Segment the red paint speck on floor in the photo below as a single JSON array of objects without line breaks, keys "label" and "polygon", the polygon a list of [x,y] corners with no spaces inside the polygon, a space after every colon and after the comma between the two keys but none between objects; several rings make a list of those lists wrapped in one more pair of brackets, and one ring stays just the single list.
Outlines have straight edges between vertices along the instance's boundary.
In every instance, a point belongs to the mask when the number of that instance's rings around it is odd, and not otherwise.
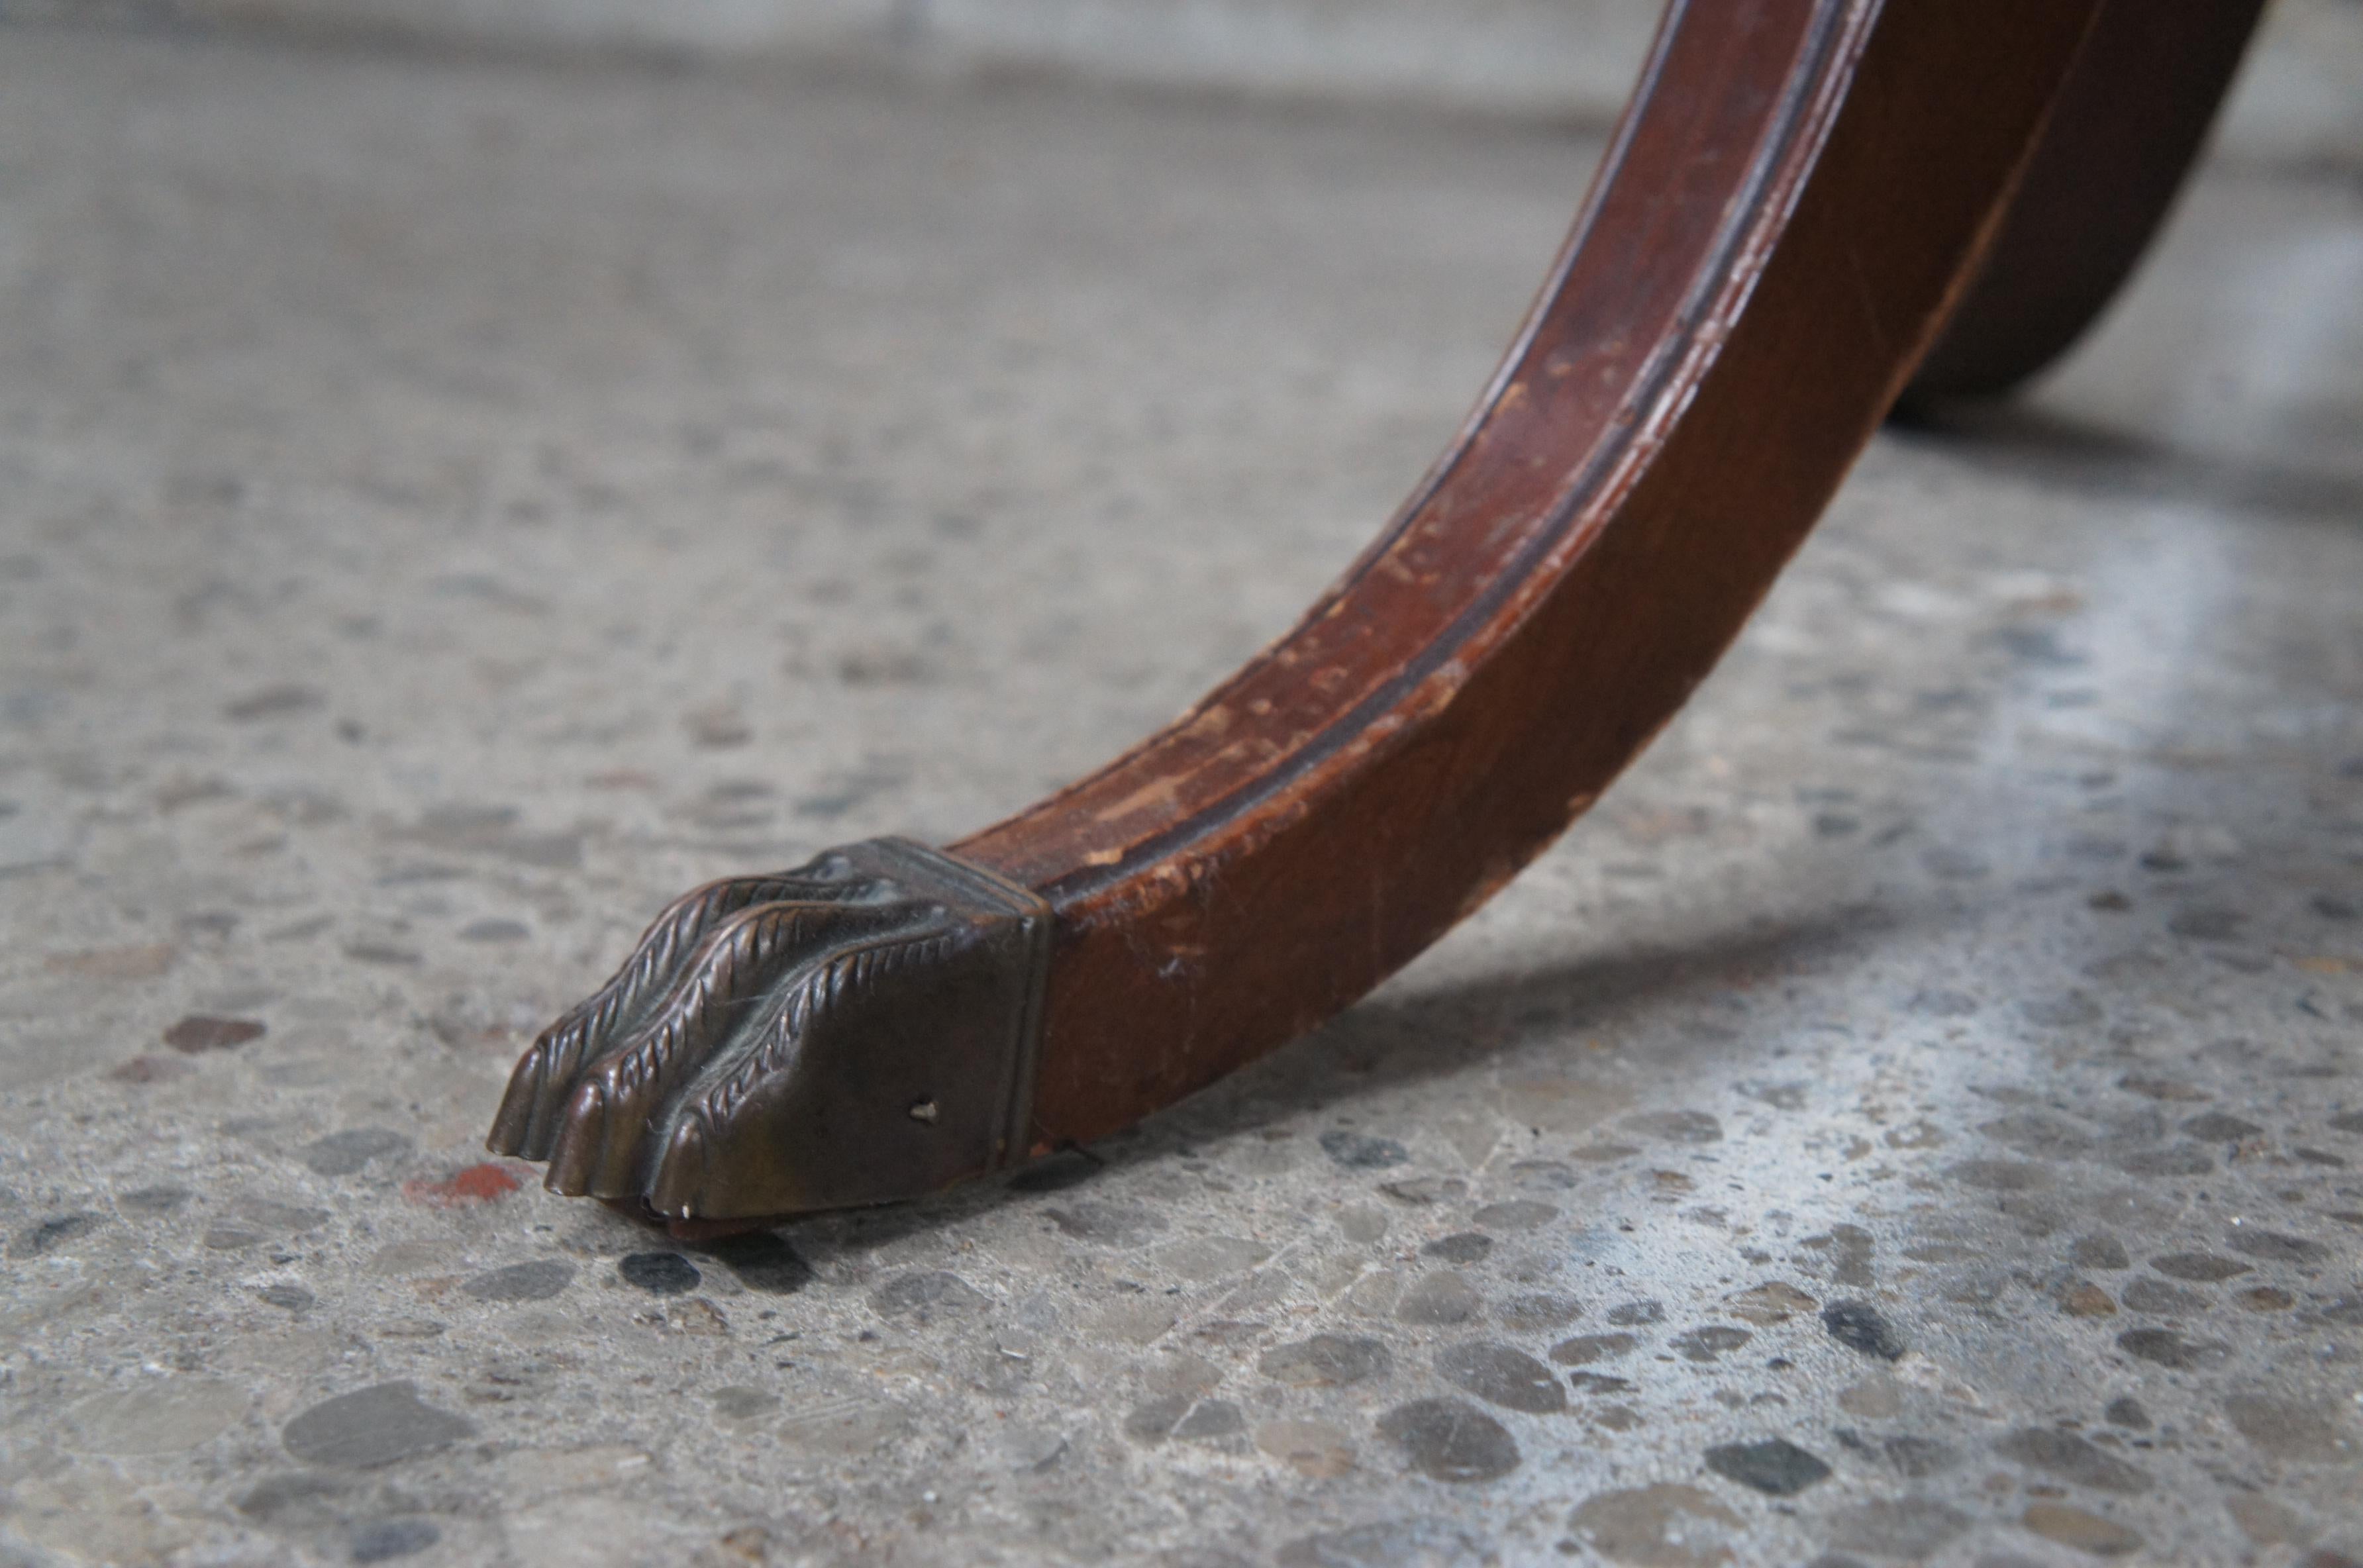
[{"label": "red paint speck on floor", "polygon": [[407,1200],[430,1207],[449,1208],[494,1202],[520,1188],[523,1177],[517,1169],[494,1161],[471,1165],[439,1180],[416,1178],[404,1184],[403,1194]]}]

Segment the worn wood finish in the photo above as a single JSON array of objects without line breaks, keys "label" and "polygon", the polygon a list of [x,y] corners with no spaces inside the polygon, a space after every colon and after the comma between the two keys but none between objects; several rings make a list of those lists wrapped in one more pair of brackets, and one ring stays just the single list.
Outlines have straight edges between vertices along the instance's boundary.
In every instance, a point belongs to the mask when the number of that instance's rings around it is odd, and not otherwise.
[{"label": "worn wood finish", "polygon": [[2108,0],[2066,85],[2007,217],[1970,288],[1912,381],[1908,401],[2003,393],[2042,370],[2068,348],[2116,295],[2167,215],[2203,143],[2262,9],[2263,0]]},{"label": "worn wood finish", "polygon": [[1209,1083],[1346,1007],[1482,902],[1592,802],[1703,678],[1802,538],[1914,367],[2000,221],[2099,0],[1721,0],[1675,7],[1569,241],[1495,381],[1458,438],[1384,534],[1289,634],[1165,731],[1096,774],[952,849],[1048,899],[1058,920],[1032,1126],[1036,1148],[1106,1134]]}]

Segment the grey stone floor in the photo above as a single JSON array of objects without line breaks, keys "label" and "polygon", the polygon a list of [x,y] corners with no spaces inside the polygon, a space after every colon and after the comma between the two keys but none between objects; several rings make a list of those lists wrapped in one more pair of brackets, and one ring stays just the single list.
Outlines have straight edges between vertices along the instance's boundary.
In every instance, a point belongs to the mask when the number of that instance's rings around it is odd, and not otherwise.
[{"label": "grey stone floor", "polygon": [[682,885],[884,830],[947,837],[1023,802],[1162,720],[1286,620],[1377,523],[1453,424],[1537,276],[1596,149],[1545,131],[1099,95],[484,65],[15,30],[0,46],[0,1562],[1224,1563],[2344,1562],[2363,1549],[2363,182],[2344,168],[2215,170],[2124,310],[2039,396],[1949,429],[1883,436],[1739,649],[1638,769],[1553,854],[1404,977],[1320,1034],[1127,1137],[1001,1187],[687,1250],[483,1160],[479,1141],[513,1055]]}]

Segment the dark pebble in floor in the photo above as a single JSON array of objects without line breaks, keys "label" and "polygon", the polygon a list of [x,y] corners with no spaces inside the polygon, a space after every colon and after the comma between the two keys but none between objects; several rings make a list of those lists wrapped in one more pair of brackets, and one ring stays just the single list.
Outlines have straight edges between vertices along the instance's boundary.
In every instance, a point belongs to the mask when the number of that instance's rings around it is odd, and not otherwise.
[{"label": "dark pebble in floor", "polygon": [[118,1195],[115,1200],[118,1208],[150,1216],[167,1214],[185,1206],[193,1195],[190,1189],[170,1185],[160,1185],[143,1187]]},{"label": "dark pebble in floor", "polygon": [[1554,1414],[1566,1408],[1566,1395],[1549,1366],[1509,1346],[1487,1342],[1478,1342],[1449,1347],[1438,1353],[1436,1362],[1437,1371],[1448,1382],[1490,1403],[1533,1414]]},{"label": "dark pebble in floor", "polygon": [[340,1468],[368,1468],[420,1453],[476,1434],[476,1425],[464,1418],[424,1403],[410,1381],[383,1383],[320,1402],[290,1419],[282,1432],[286,1452],[302,1463]]},{"label": "dark pebble in floor", "polygon": [[1908,1477],[1920,1478],[1937,1474],[1953,1466],[1960,1457],[1949,1445],[1932,1440],[1908,1435],[1896,1435],[1884,1440],[1880,1449],[1888,1462]]},{"label": "dark pebble in floor", "polygon": [[1245,1416],[1237,1405],[1226,1400],[1211,1399],[1202,1401],[1172,1427],[1170,1436],[1179,1441],[1207,1440],[1229,1436],[1245,1430]]},{"label": "dark pebble in floor", "polygon": [[1392,1365],[1392,1357],[1384,1345],[1376,1339],[1318,1333],[1299,1343],[1278,1346],[1264,1353],[1259,1364],[1260,1372],[1273,1380],[1294,1386],[1343,1386],[1371,1377],[1386,1375]]},{"label": "dark pebble in floor", "polygon": [[1443,1326],[1464,1322],[1476,1316],[1481,1300],[1474,1288],[1458,1272],[1448,1269],[1424,1275],[1403,1294],[1395,1316],[1406,1322],[1433,1326]]},{"label": "dark pebble in floor", "polygon": [[1385,1168],[1407,1163],[1409,1155],[1403,1145],[1393,1140],[1341,1131],[1332,1131],[1320,1135],[1318,1142],[1325,1153],[1339,1165],[1351,1168]]},{"label": "dark pebble in floor", "polygon": [[415,1554],[438,1543],[441,1538],[439,1528],[428,1520],[415,1518],[396,1518],[378,1521],[361,1528],[353,1537],[350,1560],[359,1565],[390,1561]]},{"label": "dark pebble in floor", "polygon": [[2141,1278],[2127,1286],[2122,1293],[2123,1303],[2129,1310],[2171,1317],[2204,1312],[2211,1303],[2209,1297],[2198,1292],[2154,1279]]},{"label": "dark pebble in floor", "polygon": [[1702,1364],[1713,1363],[1722,1354],[1744,1346],[1753,1338],[1748,1331],[1725,1326],[1716,1325],[1703,1327],[1675,1337],[1670,1345],[1687,1360]]},{"label": "dark pebble in floor", "polygon": [[267,1027],[260,1021],[189,1014],[170,1026],[162,1036],[164,1043],[178,1051],[191,1055],[234,1048],[265,1034]]},{"label": "dark pebble in floor", "polygon": [[1678,1110],[1629,1117],[1623,1125],[1643,1134],[1679,1143],[1700,1144],[1720,1142],[1725,1135],[1718,1119],[1705,1112],[1694,1110]]},{"label": "dark pebble in floor", "polygon": [[2197,1342],[2187,1340],[2174,1331],[2162,1329],[2137,1329],[2119,1334],[2118,1346],[2133,1356],[2172,1370],[2185,1370],[2223,1361],[2229,1353],[2229,1347],[2215,1342]]},{"label": "dark pebble in floor", "polygon": [[675,1296],[693,1290],[702,1282],[701,1274],[688,1259],[672,1252],[646,1252],[626,1255],[618,1264],[619,1274],[627,1284],[658,1296]]},{"label": "dark pebble in floor", "polygon": [[1237,1406],[1226,1400],[1199,1400],[1187,1393],[1164,1396],[1135,1408],[1124,1423],[1126,1435],[1140,1442],[1154,1443],[1170,1438],[1181,1441],[1207,1440],[1231,1436],[1245,1429],[1245,1417]]},{"label": "dark pebble in floor", "polygon": [[1467,1264],[1480,1261],[1492,1250],[1492,1238],[1475,1232],[1459,1232],[1427,1242],[1421,1249],[1423,1254],[1453,1264]]},{"label": "dark pebble in floor", "polygon": [[1549,1354],[1551,1361],[1564,1364],[1582,1364],[1597,1360],[1612,1358],[1627,1353],[1636,1346],[1638,1341],[1631,1334],[1611,1333],[1577,1336],[1561,1342],[1551,1349]]},{"label": "dark pebble in floor", "polygon": [[1510,1297],[1500,1308],[1498,1317],[1503,1327],[1521,1331],[1541,1331],[1562,1327],[1581,1316],[1581,1305],[1575,1297],[1552,1292],[1529,1292]]},{"label": "dark pebble in floor", "polygon": [[1630,1380],[1603,1375],[1579,1372],[1569,1375],[1569,1384],[1577,1393],[1594,1396],[1621,1394],[1630,1392],[1634,1386]]},{"label": "dark pebble in floor", "polygon": [[1900,1359],[1907,1347],[1893,1327],[1874,1309],[1865,1302],[1848,1299],[1830,1303],[1820,1315],[1828,1336],[1854,1350],[1892,1361]]},{"label": "dark pebble in floor", "polygon": [[2299,1237],[2269,1231],[2248,1229],[2233,1231],[2227,1237],[2227,1244],[2235,1252],[2269,1262],[2299,1264],[2314,1262],[2323,1256],[2325,1250],[2320,1243]]},{"label": "dark pebble in floor", "polygon": [[1830,1467],[1812,1452],[1776,1437],[1757,1442],[1726,1444],[1708,1449],[1703,1456],[1708,1468],[1722,1476],[1773,1496],[1792,1496],[1832,1474]]},{"label": "dark pebble in floor", "polygon": [[39,1256],[104,1224],[104,1217],[93,1213],[76,1212],[52,1218],[39,1222],[24,1232],[10,1250],[11,1256],[21,1259]]},{"label": "dark pebble in floor", "polygon": [[1507,1474],[1518,1466],[1522,1458],[1514,1438],[1500,1423],[1466,1401],[1453,1398],[1431,1398],[1398,1406],[1381,1417],[1377,1426],[1380,1434],[1401,1448],[1414,1468],[1435,1480],[1449,1482],[1481,1482]]},{"label": "dark pebble in floor", "polygon": [[2079,1486],[2134,1496],[2150,1489],[2151,1476],[2075,1433],[2037,1427],[2019,1430],[1995,1441],[1995,1451],[2009,1459]]},{"label": "dark pebble in floor", "polygon": [[1559,1211],[1555,1206],[1530,1200],[1514,1199],[1487,1205],[1479,1209],[1472,1217],[1475,1224],[1496,1229],[1528,1229],[1542,1225],[1556,1218]]},{"label": "dark pebble in floor", "polygon": [[471,1297],[486,1302],[520,1302],[551,1298],[564,1290],[574,1276],[575,1265],[562,1259],[543,1259],[512,1264],[481,1274],[468,1280],[461,1288]]},{"label": "dark pebble in floor", "polygon": [[2122,1243],[2112,1236],[2097,1235],[2081,1239],[2075,1242],[2071,1252],[2071,1258],[2079,1266],[2099,1270],[2114,1271],[2130,1267],[2130,1257]]}]

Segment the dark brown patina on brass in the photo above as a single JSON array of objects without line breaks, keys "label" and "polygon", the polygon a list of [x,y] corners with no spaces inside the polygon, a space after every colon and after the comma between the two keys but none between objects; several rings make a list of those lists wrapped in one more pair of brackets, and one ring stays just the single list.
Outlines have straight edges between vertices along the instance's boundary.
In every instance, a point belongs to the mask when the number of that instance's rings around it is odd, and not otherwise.
[{"label": "dark brown patina on brass", "polygon": [[488,1143],[496,1152],[548,1162],[551,1190],[639,1205],[672,1222],[765,1218],[915,1197],[1025,1159],[1051,924],[1050,908],[1036,894],[974,865],[911,841],[885,837],[834,849],[791,871],[710,883],[676,900],[653,922],[625,966],[602,989],[545,1031],[516,1066]]}]

